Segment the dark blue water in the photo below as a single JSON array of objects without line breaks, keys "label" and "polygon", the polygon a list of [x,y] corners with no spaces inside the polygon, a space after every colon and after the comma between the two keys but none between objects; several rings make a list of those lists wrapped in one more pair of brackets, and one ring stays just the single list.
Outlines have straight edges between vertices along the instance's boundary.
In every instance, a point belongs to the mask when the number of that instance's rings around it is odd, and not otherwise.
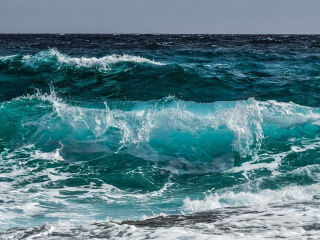
[{"label": "dark blue water", "polygon": [[[16,227],[37,227],[45,224],[45,232],[52,226],[88,224],[103,221],[139,220],[161,215],[182,215],[232,207],[250,206],[257,211],[264,209],[272,216],[274,204],[280,204],[283,212],[293,211],[291,219],[300,220],[304,202],[313,202],[305,207],[305,221],[312,224],[316,221],[320,191],[319,179],[320,173],[320,93],[319,89],[320,69],[320,36],[263,35],[0,35],[0,230],[4,231]],[[278,235],[290,239],[290,232],[309,232],[307,225],[285,227],[287,216],[268,221],[278,222]],[[203,232],[205,236],[215,235],[219,232]],[[242,221],[252,221],[252,214]],[[166,238],[161,231],[158,238]],[[175,236],[186,236],[180,231]],[[127,232],[136,232],[130,228]],[[310,228],[316,234],[316,228]]]}]

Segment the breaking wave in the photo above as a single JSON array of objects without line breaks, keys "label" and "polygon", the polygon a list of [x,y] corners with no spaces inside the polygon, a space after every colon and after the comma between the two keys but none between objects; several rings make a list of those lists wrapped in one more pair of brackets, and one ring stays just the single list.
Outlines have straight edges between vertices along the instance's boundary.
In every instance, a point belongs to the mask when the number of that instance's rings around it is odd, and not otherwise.
[{"label": "breaking wave", "polygon": [[[252,99],[241,101],[206,103],[187,102],[170,97],[155,101],[139,102],[104,102],[94,106],[86,104],[75,105],[69,104],[58,98],[53,89],[50,94],[38,93],[17,98],[11,101],[3,103],[0,109],[1,114],[0,118],[2,138],[8,141],[14,136],[15,141],[16,135],[5,133],[9,130],[5,127],[10,121],[19,128],[27,125],[26,132],[20,132],[16,129],[12,128],[21,140],[25,139],[29,129],[35,131],[29,144],[34,144],[37,139],[37,134],[49,137],[54,141],[62,143],[68,139],[88,141],[89,139],[103,145],[101,148],[113,152],[123,151],[136,156],[155,160],[159,154],[168,161],[183,161],[183,166],[198,171],[196,162],[209,171],[235,169],[243,170],[247,166],[244,162],[240,167],[235,161],[235,157],[254,159],[258,152],[263,150],[267,152],[274,142],[279,142],[280,149],[284,140],[293,142],[292,149],[297,151],[307,145],[313,144],[319,136],[319,124],[320,110],[291,103],[283,103],[275,101],[259,101]],[[302,135],[307,136],[302,141],[295,143],[295,139]],[[39,122],[34,120],[34,116],[43,119]],[[55,128],[56,134],[52,135],[51,128]]]},{"label": "breaking wave", "polygon": [[39,52],[33,55],[22,55],[0,56],[0,69],[7,71],[36,71],[36,72],[52,70],[52,71],[57,70],[75,69],[76,70],[95,69],[99,71],[107,71],[112,69],[112,65],[120,63],[140,63],[145,64],[160,65],[164,65],[164,63],[159,62],[138,56],[133,56],[126,54],[121,55],[113,54],[98,58],[96,57],[75,57],[64,54],[55,49],[51,49]]}]

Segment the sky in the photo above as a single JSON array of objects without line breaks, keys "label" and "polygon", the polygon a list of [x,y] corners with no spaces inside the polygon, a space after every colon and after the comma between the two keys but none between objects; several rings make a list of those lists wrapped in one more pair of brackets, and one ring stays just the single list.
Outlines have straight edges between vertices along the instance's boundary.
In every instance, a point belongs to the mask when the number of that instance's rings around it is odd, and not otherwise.
[{"label": "sky", "polygon": [[0,0],[0,33],[179,33],[244,34],[320,34],[320,0]]}]

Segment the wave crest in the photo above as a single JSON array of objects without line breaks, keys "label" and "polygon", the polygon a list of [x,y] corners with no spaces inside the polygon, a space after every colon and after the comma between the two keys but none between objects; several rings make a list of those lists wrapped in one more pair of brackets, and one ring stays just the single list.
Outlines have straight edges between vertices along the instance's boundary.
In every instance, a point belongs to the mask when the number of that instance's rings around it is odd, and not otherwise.
[{"label": "wave crest", "polygon": [[94,68],[100,71],[106,71],[111,69],[112,64],[127,62],[136,63],[142,63],[156,65],[164,65],[164,63],[159,62],[142,57],[138,56],[134,56],[126,54],[120,55],[114,54],[105,56],[100,58],[94,57],[73,57],[62,53],[55,49],[48,49],[50,50],[42,51],[33,55],[26,55],[22,56],[18,55],[4,56],[0,57],[0,64],[8,64],[10,65],[9,69],[15,68],[14,65],[16,64],[21,65],[16,68],[19,69],[19,67],[29,68],[35,70],[42,70],[46,67],[53,67],[57,69],[72,67],[86,69],[90,68]]}]

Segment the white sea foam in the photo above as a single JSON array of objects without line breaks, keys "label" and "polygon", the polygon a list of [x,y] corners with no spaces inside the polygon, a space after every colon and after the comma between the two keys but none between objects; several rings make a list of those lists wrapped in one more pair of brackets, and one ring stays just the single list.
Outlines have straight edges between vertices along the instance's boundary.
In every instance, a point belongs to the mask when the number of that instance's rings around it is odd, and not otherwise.
[{"label": "white sea foam", "polygon": [[221,193],[210,194],[200,201],[200,199],[192,200],[190,198],[186,198],[183,205],[182,210],[189,213],[192,212],[198,212],[211,210],[219,208],[227,207],[244,206],[253,205],[258,206],[267,205],[271,203],[287,203],[299,201],[313,201],[314,197],[320,196],[320,184],[317,183],[312,185],[306,186],[290,186],[277,190],[272,190],[268,189],[259,191],[258,192],[244,191],[240,192],[228,191]]},{"label": "white sea foam", "polygon": [[52,152],[42,152],[39,150],[35,150],[32,156],[31,157],[35,159],[43,159],[57,161],[55,160],[60,161],[64,160],[62,156],[60,155],[59,150],[58,148],[57,150],[56,150]]},{"label": "white sea foam", "polygon": [[17,55],[9,55],[5,56],[0,56],[0,61],[4,61],[11,60],[19,56]]},{"label": "white sea foam", "polygon": [[[175,222],[170,221],[172,226],[164,227],[156,224],[152,227],[146,227],[124,224],[120,224],[113,222],[101,222],[93,224],[88,223],[84,225],[78,226],[66,221],[61,221],[54,225],[45,225],[41,227],[35,227],[27,229],[15,229],[9,230],[0,236],[6,239],[19,239],[28,232],[28,239],[56,239],[63,236],[72,239],[98,239],[102,238],[111,239],[195,239],[219,239],[223,240],[236,239],[273,239],[282,238],[290,240],[301,239],[310,239],[314,240],[318,239],[320,229],[318,224],[320,211],[317,203],[308,202],[280,205],[275,204],[266,206],[255,206],[243,208],[224,209],[211,213],[211,221],[205,218],[190,218],[182,216],[178,217]],[[148,222],[152,223],[152,218]],[[163,218],[163,222],[167,221]]]}]

